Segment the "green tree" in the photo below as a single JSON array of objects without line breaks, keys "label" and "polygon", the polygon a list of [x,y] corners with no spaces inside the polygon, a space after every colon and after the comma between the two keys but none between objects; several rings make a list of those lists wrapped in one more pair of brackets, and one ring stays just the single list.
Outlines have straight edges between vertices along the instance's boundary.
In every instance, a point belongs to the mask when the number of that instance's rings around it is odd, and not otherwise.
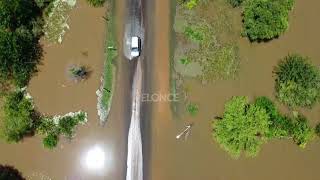
[{"label": "green tree", "polygon": [[318,68],[309,63],[309,59],[305,57],[298,55],[290,55],[282,59],[274,71],[276,78],[275,83],[276,95],[279,100],[283,103],[291,107],[310,107],[319,100],[320,94],[320,72]]},{"label": "green tree", "polygon": [[287,117],[280,114],[275,105],[269,98],[263,96],[261,97],[256,98],[255,103],[255,105],[260,107],[266,110],[266,111],[269,116],[269,130],[267,134],[267,136],[269,139],[276,138],[285,138],[289,136],[290,134],[290,129],[292,129],[292,125],[291,120]]},{"label": "green tree", "polygon": [[30,27],[32,26],[32,21],[36,20],[36,18],[41,14],[40,10],[36,4],[33,0],[1,0],[0,3],[0,27],[2,27],[5,29],[9,29],[13,31],[17,28],[21,26],[25,26]]},{"label": "green tree", "polygon": [[244,34],[252,41],[270,40],[277,37],[287,30],[289,23],[288,24],[289,14],[290,10],[293,8],[294,0],[247,0],[244,5],[243,20]]},{"label": "green tree", "polygon": [[17,92],[13,92],[8,95],[7,96],[5,100],[4,109],[4,117],[1,124],[1,129],[6,141],[11,142],[17,142],[21,140],[25,135],[30,133],[33,132],[34,128],[34,123],[33,119],[34,111],[33,106],[29,99],[28,99],[24,96],[24,92],[19,91]]},{"label": "green tree", "polygon": [[41,49],[38,44],[37,38],[33,35],[31,31],[23,27],[21,27],[12,32],[0,29],[0,77],[2,81],[12,80],[16,85],[21,86],[25,86],[30,78],[31,74],[36,70],[36,65],[38,62],[41,55]]},{"label": "green tree", "polygon": [[0,165],[0,180],[25,180],[25,179],[22,175],[18,170],[11,166],[5,165]]},{"label": "green tree", "polygon": [[266,139],[265,137],[268,132],[268,127],[269,117],[266,110],[256,105],[250,105],[247,97],[240,96],[238,97],[234,97],[226,103],[225,108],[224,114],[222,119],[214,121],[213,126],[213,136],[220,145],[235,158],[239,157],[243,151],[247,156],[254,156],[258,153],[260,149],[260,145],[264,143]]}]

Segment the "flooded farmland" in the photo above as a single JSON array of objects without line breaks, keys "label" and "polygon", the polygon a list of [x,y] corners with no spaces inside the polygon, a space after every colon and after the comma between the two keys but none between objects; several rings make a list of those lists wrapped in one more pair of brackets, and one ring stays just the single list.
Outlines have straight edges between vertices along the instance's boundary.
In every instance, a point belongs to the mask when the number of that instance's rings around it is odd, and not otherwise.
[{"label": "flooded farmland", "polygon": [[[240,95],[245,95],[251,98],[258,96],[268,96],[274,100],[274,80],[272,76],[272,71],[279,59],[290,53],[299,53],[310,57],[315,65],[320,66],[320,53],[317,48],[320,38],[318,34],[320,27],[316,22],[319,13],[318,9],[320,2],[313,0],[306,1],[296,0],[295,7],[290,17],[290,26],[288,31],[280,38],[267,43],[249,43],[246,38],[239,38],[239,44],[241,60],[239,75],[235,80],[218,81],[203,86],[198,80],[190,79],[183,83],[189,88],[189,99],[199,105],[199,114],[193,118],[189,116],[184,112],[178,112],[178,118],[169,115],[168,104],[162,102],[155,105],[152,122],[152,180],[193,180],[197,179],[206,180],[289,180],[315,180],[320,179],[317,165],[320,160],[320,156],[318,152],[320,148],[320,139],[316,138],[302,150],[290,141],[282,140],[271,141],[262,146],[262,150],[256,158],[241,158],[237,160],[232,159],[211,137],[211,121],[214,117],[223,113],[224,104],[231,96]],[[168,12],[170,0],[157,0],[158,13],[155,18],[159,27],[167,27],[170,19],[164,17]],[[319,122],[320,106],[318,105],[311,109],[300,111],[310,119],[310,124],[314,125]],[[195,124],[187,141],[176,140],[176,136],[190,121]],[[168,44],[164,39],[170,37],[162,35],[163,29],[157,28],[155,34],[160,33],[161,37],[154,45],[159,49],[168,51]],[[168,62],[169,55],[165,53],[155,55],[155,62],[161,63]],[[168,92],[167,83],[163,86],[157,86],[157,91]],[[167,77],[159,73],[157,77],[166,82]],[[159,66],[161,69],[157,71],[167,72],[167,66]],[[287,108],[279,107],[285,112]]]}]

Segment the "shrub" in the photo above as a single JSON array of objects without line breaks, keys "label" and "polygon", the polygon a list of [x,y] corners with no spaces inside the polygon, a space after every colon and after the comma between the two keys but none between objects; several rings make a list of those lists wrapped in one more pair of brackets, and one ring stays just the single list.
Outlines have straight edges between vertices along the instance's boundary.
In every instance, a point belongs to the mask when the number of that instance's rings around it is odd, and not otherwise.
[{"label": "shrub", "polygon": [[96,7],[102,7],[104,4],[106,0],[87,0],[87,1],[91,6]]},{"label": "shrub", "polygon": [[226,103],[223,118],[214,122],[213,125],[213,136],[220,145],[235,158],[239,157],[243,151],[247,156],[256,156],[260,149],[260,145],[266,140],[264,138],[268,131],[268,125],[269,117],[266,110],[256,105],[250,105],[247,97],[239,96],[241,97],[234,97]]},{"label": "shrub", "polygon": [[7,142],[17,142],[21,140],[25,135],[30,133],[33,132],[34,128],[33,115],[34,113],[33,106],[29,99],[28,99],[24,96],[24,92],[18,91],[19,92],[15,92],[11,93],[6,97],[4,107],[4,116],[1,129],[2,127],[3,134]]},{"label": "shrub", "polygon": [[45,148],[52,149],[56,147],[58,143],[59,138],[58,135],[54,134],[50,134],[46,136],[43,140],[44,141],[42,141]]},{"label": "shrub", "polygon": [[187,106],[187,112],[192,116],[196,116],[199,110],[199,109],[198,105],[193,103],[189,103]]},{"label": "shrub", "polygon": [[5,165],[0,165],[0,180],[25,180],[25,179],[22,175],[18,170],[11,166]]},{"label": "shrub", "polygon": [[83,124],[86,122],[87,114],[83,112],[77,112],[75,113],[69,113],[63,116],[45,117],[43,118],[37,128],[37,132],[42,135],[46,137],[43,138],[43,143],[44,147],[51,149],[52,149],[57,146],[58,140],[59,142],[59,137],[61,134],[70,139],[73,137],[75,128],[78,124]]},{"label": "shrub", "polygon": [[293,6],[294,0],[247,0],[244,7],[243,18],[244,34],[252,41],[269,40],[279,36],[287,30],[289,24],[288,21],[289,17],[289,13]]},{"label": "shrub", "polygon": [[69,72],[71,79],[73,79],[77,81],[83,80],[87,78],[89,74],[88,69],[84,66],[78,66],[74,65],[69,68]]},{"label": "shrub", "polygon": [[203,33],[200,29],[200,27],[186,26],[188,27],[185,27],[184,33],[186,36],[187,37],[192,40],[195,41],[200,41],[204,40],[204,35]]},{"label": "shrub", "polygon": [[266,110],[266,111],[269,116],[269,130],[267,134],[266,135],[269,139],[276,138],[281,138],[288,137],[290,134],[290,129],[292,128],[292,124],[290,119],[280,114],[274,104],[269,98],[265,97],[258,97],[255,101],[255,105],[260,107]]},{"label": "shrub", "polygon": [[319,69],[308,62],[308,58],[297,55],[290,55],[281,60],[280,62],[276,68],[275,67],[274,73],[276,76],[276,81],[275,85],[276,93],[277,98],[283,103],[291,107],[298,107],[296,106],[305,107],[310,107],[319,100],[320,94],[320,73]]},{"label": "shrub", "polygon": [[309,141],[314,137],[314,132],[312,128],[308,125],[307,120],[306,118],[300,115],[299,115],[294,118],[294,121],[292,129],[292,136],[295,143],[301,147],[304,148]]}]

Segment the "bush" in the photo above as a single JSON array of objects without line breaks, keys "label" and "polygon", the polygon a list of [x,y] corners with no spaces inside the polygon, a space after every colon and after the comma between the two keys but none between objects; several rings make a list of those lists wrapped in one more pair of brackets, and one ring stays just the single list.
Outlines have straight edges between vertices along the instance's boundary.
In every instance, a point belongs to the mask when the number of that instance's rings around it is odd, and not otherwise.
[{"label": "bush", "polygon": [[11,93],[6,97],[4,107],[4,116],[1,129],[2,127],[3,134],[7,142],[17,142],[21,140],[25,135],[30,133],[33,132],[34,128],[34,123],[33,118],[34,112],[32,103],[24,96],[24,92],[18,91],[19,92],[15,92]]},{"label": "bush", "polygon": [[277,98],[283,103],[291,107],[310,107],[318,101],[320,96],[320,72],[318,68],[309,63],[309,59],[298,55],[289,55],[282,60],[275,69],[274,73],[276,76],[276,81],[275,85],[276,93]]},{"label": "bush", "polygon": [[45,148],[52,149],[56,147],[58,143],[59,138],[58,135],[54,134],[50,134],[46,136],[43,140],[43,144]]},{"label": "bush", "polygon": [[274,104],[269,98],[265,97],[258,97],[255,101],[255,105],[260,107],[266,110],[266,111],[269,116],[269,130],[267,134],[266,135],[269,139],[276,138],[281,138],[288,137],[290,134],[290,129],[292,128],[292,124],[290,119],[280,114]]},{"label": "bush", "polygon": [[25,180],[25,179],[22,175],[18,170],[11,166],[4,165],[0,165],[0,180]]},{"label": "bush", "polygon": [[96,7],[102,7],[104,4],[106,0],[87,0],[87,1],[91,6]]},{"label": "bush", "polygon": [[293,138],[294,142],[301,147],[304,148],[309,141],[314,137],[314,132],[312,128],[308,125],[307,120],[306,118],[300,115],[298,115],[298,116],[294,118],[294,121],[292,131],[291,133]]},{"label": "bush", "polygon": [[245,3],[243,16],[244,30],[244,34],[252,41],[269,40],[277,37],[286,31],[288,27],[289,12],[293,7],[294,0],[249,0]]},{"label": "bush", "polygon": [[250,105],[247,97],[239,96],[241,97],[234,97],[226,103],[223,118],[214,122],[213,125],[213,136],[220,145],[228,152],[234,157],[238,158],[243,151],[247,156],[256,156],[260,149],[260,145],[265,141],[265,137],[268,132],[268,127],[269,117],[266,110],[256,105]]}]

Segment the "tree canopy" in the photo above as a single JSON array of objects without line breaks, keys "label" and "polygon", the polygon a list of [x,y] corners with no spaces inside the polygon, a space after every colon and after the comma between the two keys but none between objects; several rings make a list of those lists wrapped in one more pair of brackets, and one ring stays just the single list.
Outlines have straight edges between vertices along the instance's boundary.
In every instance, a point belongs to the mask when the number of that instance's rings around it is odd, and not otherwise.
[{"label": "tree canopy", "polygon": [[226,103],[224,113],[222,118],[216,119],[213,123],[213,138],[228,152],[235,158],[239,157],[243,152],[248,156],[256,156],[260,149],[260,145],[264,143],[267,140],[275,139],[292,138],[295,144],[299,145],[302,149],[314,136],[314,130],[309,126],[305,117],[295,112],[292,117],[281,115],[271,100],[266,97],[260,97],[256,98],[254,103],[249,104],[247,97],[239,96],[238,97],[234,97]]},{"label": "tree canopy", "polygon": [[288,21],[289,17],[289,13],[293,6],[294,0],[247,0],[245,2],[243,16],[243,20],[244,34],[252,41],[260,41],[269,40],[277,37],[287,30],[289,25]]},{"label": "tree canopy", "polygon": [[310,107],[319,100],[320,94],[320,70],[309,62],[309,58],[298,55],[289,55],[280,61],[277,67],[275,67],[274,73],[276,77],[275,84],[276,94],[278,99],[283,103],[291,107]]},{"label": "tree canopy", "polygon": [[16,85],[21,86],[25,86],[27,83],[32,73],[35,71],[38,60],[41,54],[41,50],[39,47],[37,39],[32,33],[32,32],[27,29],[23,27],[20,27],[13,32],[4,30],[5,29],[0,29],[0,77],[2,81],[12,80]]},{"label": "tree canopy", "polygon": [[0,180],[25,180],[25,179],[22,175],[18,170],[11,166],[5,165],[0,165]]},{"label": "tree canopy", "polygon": [[2,27],[6,29],[14,30],[19,27],[22,26],[26,26],[28,27],[32,25],[32,22],[36,20],[37,16],[41,15],[40,14],[40,10],[39,8],[33,0],[1,0],[0,3],[0,27]]},{"label": "tree canopy", "polygon": [[20,91],[16,91],[18,92],[13,92],[8,95],[7,95],[4,106],[4,117],[2,121],[1,126],[2,133],[7,141],[10,142],[16,142],[20,141],[23,137],[25,135],[32,132],[34,128],[34,124],[33,120],[34,110],[31,101],[24,96],[24,92]]},{"label": "tree canopy", "polygon": [[247,97],[240,96],[238,97],[234,97],[226,103],[223,118],[214,122],[213,125],[213,135],[217,142],[228,152],[233,156],[237,158],[244,152],[248,156],[254,156],[260,151],[260,145],[266,140],[264,138],[268,131],[268,125],[269,117],[265,109],[255,105],[254,104],[250,105]]}]

